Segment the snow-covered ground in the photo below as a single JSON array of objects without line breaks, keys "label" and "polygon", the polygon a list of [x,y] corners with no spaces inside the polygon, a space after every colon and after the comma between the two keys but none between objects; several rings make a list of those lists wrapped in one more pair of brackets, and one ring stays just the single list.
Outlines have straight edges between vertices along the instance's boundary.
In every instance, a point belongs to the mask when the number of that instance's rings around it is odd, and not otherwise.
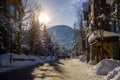
[{"label": "snow-covered ground", "polygon": [[91,75],[100,75],[105,76],[103,77],[107,80],[120,80],[120,61],[111,59],[106,59],[104,60],[103,60],[97,64],[93,66],[93,67],[88,70],[88,74]]},{"label": "snow-covered ground", "polygon": [[[3,72],[9,71],[15,69],[21,68],[34,65],[48,61],[54,61],[56,58],[53,56],[46,56],[48,57],[42,56],[37,56],[31,55],[19,54],[21,55],[17,54],[11,53],[13,54],[8,53],[6,54],[0,55],[0,73]],[[10,57],[11,55],[12,60],[11,64],[10,62]]]},{"label": "snow-covered ground", "polygon": [[120,61],[111,59],[107,59],[103,60],[97,64],[92,68],[90,70],[90,75],[92,73],[98,75],[106,75],[115,68],[119,66],[120,66]]},{"label": "snow-covered ground", "polygon": [[[70,61],[69,60],[66,62],[66,60],[65,63],[67,66],[68,64],[67,62],[68,62],[70,62],[69,66],[69,67],[71,66],[70,70],[68,71],[72,70],[71,74],[72,75],[73,75],[72,73],[75,72],[73,73],[79,76],[80,76],[82,77],[77,77],[82,80],[82,79],[87,78],[87,76],[92,78],[88,80],[92,80],[93,75],[95,79],[96,80],[98,79],[96,78],[100,77],[104,78],[106,80],[120,80],[120,62],[119,60],[107,59],[103,60],[97,64],[95,65],[91,65],[86,63],[86,57],[85,55],[81,55],[81,57],[80,55],[78,60],[78,58],[72,59],[70,59]],[[52,56],[46,56],[48,57],[42,56],[37,56],[31,55],[19,54],[21,55],[15,54],[11,54],[7,53],[7,54],[0,55],[0,73],[3,72],[5,72],[11,70],[20,68],[33,65],[41,63],[48,61],[52,61],[56,60],[56,58]],[[17,59],[11,62],[13,63],[10,63],[10,55],[12,55],[12,59]],[[74,65],[74,71],[73,71],[72,67],[73,68]],[[80,75],[75,73],[78,73],[79,71]],[[68,67],[65,68],[68,69]],[[63,67],[65,66],[64,64]],[[82,75],[81,73],[82,71]],[[97,75],[98,77],[96,77]],[[101,80],[101,78],[99,79]]]},{"label": "snow-covered ground", "polygon": [[[94,66],[92,67],[88,70],[88,74],[91,75],[98,75],[105,76],[103,77],[107,80],[120,80],[120,61],[118,60],[108,59],[104,59],[106,60],[103,60],[97,64],[96,65],[92,65]],[[81,55],[80,57],[79,55],[79,60],[82,62],[86,62],[86,56],[85,55]]]},{"label": "snow-covered ground", "polygon": [[116,68],[109,72],[107,75],[106,79],[109,80],[120,80],[120,67],[116,67]]}]

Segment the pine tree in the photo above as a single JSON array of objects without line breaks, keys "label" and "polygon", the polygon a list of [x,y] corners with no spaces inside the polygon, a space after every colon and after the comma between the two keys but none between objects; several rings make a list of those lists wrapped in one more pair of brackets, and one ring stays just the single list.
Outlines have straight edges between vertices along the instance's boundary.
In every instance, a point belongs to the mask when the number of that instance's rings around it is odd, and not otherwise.
[{"label": "pine tree", "polygon": [[6,17],[1,14],[3,13],[0,13],[0,53],[6,53],[7,52],[7,48],[10,47],[11,43],[10,45],[10,38],[11,40],[10,36],[13,35],[11,33],[12,29],[10,25],[9,19]]}]

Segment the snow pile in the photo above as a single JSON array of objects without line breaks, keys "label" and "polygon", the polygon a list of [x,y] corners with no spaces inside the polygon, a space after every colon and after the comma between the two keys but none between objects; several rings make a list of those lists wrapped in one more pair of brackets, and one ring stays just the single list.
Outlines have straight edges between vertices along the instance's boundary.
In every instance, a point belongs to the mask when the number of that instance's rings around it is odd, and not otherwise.
[{"label": "snow pile", "polygon": [[[19,54],[9,53],[5,53],[7,54],[0,55],[0,72],[5,72],[11,70],[20,68],[33,65],[44,62],[42,60],[42,59],[37,56],[31,55]],[[12,60],[11,64],[10,62],[10,55],[12,59]]]},{"label": "snow pile", "polygon": [[93,65],[97,64],[95,60],[92,61],[92,60],[88,63],[92,65]]},{"label": "snow pile", "polygon": [[8,65],[2,66],[0,68],[0,74],[2,72],[6,72],[11,70],[23,68],[29,66],[35,65],[42,62],[40,61],[42,60],[38,60],[33,62],[31,61],[15,61],[15,62]]},{"label": "snow pile", "polygon": [[79,55],[79,60],[82,62],[86,62],[86,56],[85,55],[81,55],[80,57]]},{"label": "snow pile", "polygon": [[9,62],[10,58],[10,54],[9,53],[7,54],[0,55],[0,66],[3,66],[10,65],[10,60]]},{"label": "snow pile", "polygon": [[40,58],[39,57],[39,56],[30,55],[22,54],[21,54],[8,53],[1,55],[0,56],[0,66],[7,66],[11,65],[10,62],[10,54],[13,61],[12,62],[12,63],[19,62],[29,61],[30,62],[35,60],[36,61],[41,61],[42,63],[42,59]]},{"label": "snow pile", "polygon": [[30,59],[35,59],[33,60],[41,59],[37,56],[32,55],[20,54],[12,54],[12,58],[15,59],[24,59],[22,60],[27,59],[25,60]]},{"label": "snow pile", "polygon": [[45,62],[46,61],[46,57],[44,56],[40,56],[40,60],[41,58],[42,62]]},{"label": "snow pile", "polygon": [[36,59],[41,59],[37,56],[31,55],[28,55],[29,58]]},{"label": "snow pile", "polygon": [[[49,56],[45,57],[46,56],[41,56],[35,55],[37,56],[33,55],[19,54],[9,53],[5,53],[7,54],[0,55],[0,72],[5,72],[10,70],[17,69],[25,67],[34,65],[40,63],[48,62],[50,61],[54,61],[57,59],[53,56]],[[10,64],[10,57],[11,56],[12,61]]]},{"label": "snow pile", "polygon": [[120,66],[120,62],[118,60],[106,59],[104,60],[103,60],[97,64],[92,68],[89,70],[90,75],[91,74],[102,75],[107,75],[109,71],[110,72],[111,71],[116,67]]},{"label": "snow pile", "polygon": [[29,59],[29,57],[27,55],[23,54],[12,54],[12,58],[15,59]]},{"label": "snow pile", "polygon": [[120,80],[120,67],[116,67],[115,69],[109,72],[107,76],[107,80]]},{"label": "snow pile", "polygon": [[31,66],[36,64],[41,63],[41,60],[37,61],[33,61],[35,62],[29,61],[17,61],[11,64],[12,65],[16,68],[26,67],[27,66]]},{"label": "snow pile", "polygon": [[55,61],[57,59],[53,56],[47,56],[46,59],[46,61]]}]

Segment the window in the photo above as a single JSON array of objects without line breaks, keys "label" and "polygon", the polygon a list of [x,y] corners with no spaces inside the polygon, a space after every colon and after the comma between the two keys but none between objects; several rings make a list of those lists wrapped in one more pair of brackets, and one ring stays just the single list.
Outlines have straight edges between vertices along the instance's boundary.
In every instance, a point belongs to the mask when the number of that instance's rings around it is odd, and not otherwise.
[{"label": "window", "polygon": [[19,13],[20,12],[16,11],[16,15],[17,21],[19,18]]},{"label": "window", "polygon": [[119,31],[119,29],[118,22],[115,22],[114,24],[114,28],[112,25],[112,28],[113,32],[118,33]]},{"label": "window", "polygon": [[10,13],[13,17],[14,15],[14,8],[11,4],[10,6]]}]

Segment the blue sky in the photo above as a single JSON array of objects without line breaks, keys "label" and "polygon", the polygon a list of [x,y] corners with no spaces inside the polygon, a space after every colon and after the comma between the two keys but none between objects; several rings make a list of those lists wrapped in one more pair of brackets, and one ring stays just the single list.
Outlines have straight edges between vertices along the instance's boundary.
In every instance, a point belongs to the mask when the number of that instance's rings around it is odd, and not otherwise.
[{"label": "blue sky", "polygon": [[48,25],[50,28],[50,26],[59,25],[67,25],[73,27],[73,24],[76,19],[76,10],[74,6],[80,7],[82,10],[82,2],[84,2],[87,0],[37,0],[37,2],[41,4],[43,9],[44,9],[45,12],[49,15],[51,20]]}]

